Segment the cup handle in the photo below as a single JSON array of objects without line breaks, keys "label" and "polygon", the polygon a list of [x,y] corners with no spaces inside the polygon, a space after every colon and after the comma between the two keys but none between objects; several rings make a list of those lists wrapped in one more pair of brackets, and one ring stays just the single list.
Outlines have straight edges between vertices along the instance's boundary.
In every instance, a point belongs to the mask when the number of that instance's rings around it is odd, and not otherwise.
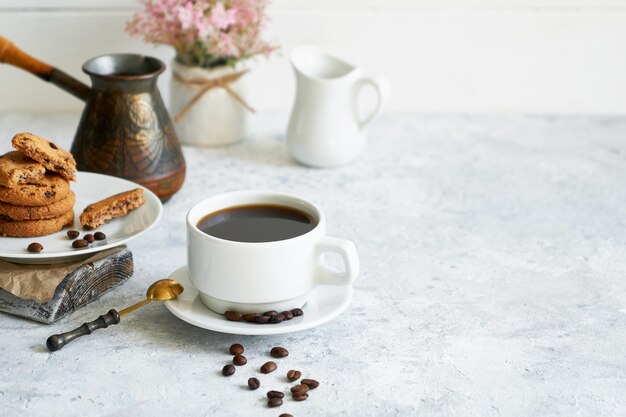
[{"label": "cup handle", "polygon": [[[364,77],[357,81],[355,99],[354,98],[355,106],[355,112],[358,124],[360,129],[364,128],[380,111],[388,100],[390,88],[387,80],[381,77]],[[373,86],[377,94],[377,102],[372,112],[363,119],[359,118],[358,107],[358,94],[364,86]]]},{"label": "cup handle", "polygon": [[[318,283],[329,285],[346,285],[350,284],[357,278],[360,269],[358,256],[355,245],[349,240],[326,236],[318,243],[317,250],[319,258],[318,271]],[[322,255],[327,252],[338,253],[342,258],[346,271],[340,272],[333,270],[323,263]]]}]

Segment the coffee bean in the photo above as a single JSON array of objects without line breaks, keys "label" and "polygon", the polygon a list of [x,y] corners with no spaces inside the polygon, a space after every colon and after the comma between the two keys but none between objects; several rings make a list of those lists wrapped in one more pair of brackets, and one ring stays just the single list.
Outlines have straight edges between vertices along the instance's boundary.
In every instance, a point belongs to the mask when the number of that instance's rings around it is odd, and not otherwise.
[{"label": "coffee bean", "polygon": [[267,316],[273,317],[274,316],[278,315],[278,312],[275,310],[270,310],[272,311],[268,311],[262,314],[262,315]]},{"label": "coffee bean", "polygon": [[283,404],[283,400],[280,398],[272,398],[268,400],[268,407],[272,408],[279,407]]},{"label": "coffee bean", "polygon": [[271,318],[270,316],[260,315],[255,318],[255,322],[261,324],[265,324],[269,322]]},{"label": "coffee bean", "polygon": [[284,392],[272,390],[267,392],[267,396],[269,399],[274,398],[280,398],[280,399],[284,398]]},{"label": "coffee bean", "polygon": [[296,370],[291,370],[287,372],[287,377],[290,381],[294,381],[298,380],[301,376],[301,372]]},{"label": "coffee bean", "polygon": [[311,379],[303,379],[302,378],[301,383],[307,385],[310,389],[314,389],[318,387],[319,386],[319,382],[315,380]]},{"label": "coffee bean", "polygon": [[270,354],[272,357],[277,358],[282,358],[288,356],[289,354],[288,350],[283,347],[275,347],[271,349]]},{"label": "coffee bean", "polygon": [[280,314],[284,316],[284,320],[290,320],[294,317],[292,312],[290,311],[284,311],[280,313]]},{"label": "coffee bean", "polygon": [[228,320],[233,321],[240,321],[243,317],[244,316],[240,313],[235,311],[226,311],[224,314]]},{"label": "coffee bean", "polygon": [[257,313],[248,313],[243,315],[244,320],[245,320],[248,322],[255,322],[256,317],[260,315]]},{"label": "coffee bean", "polygon": [[261,370],[262,373],[267,374],[272,372],[276,370],[277,368],[277,364],[271,361],[269,361],[262,365]]},{"label": "coffee bean", "polygon": [[286,413],[284,413],[279,416],[280,417],[293,417],[293,415]]},{"label": "coffee bean", "polygon": [[75,248],[84,248],[88,246],[89,244],[90,243],[83,239],[77,239],[72,242],[72,247]]},{"label": "coffee bean", "polygon": [[284,320],[284,316],[282,314],[278,314],[278,315],[271,317],[270,322],[271,323],[276,324],[280,323]]},{"label": "coffee bean", "polygon": [[300,394],[308,392],[310,388],[309,387],[309,386],[304,384],[300,384],[292,387],[291,387],[290,391],[295,395],[296,394]]},{"label": "coffee bean", "polygon": [[294,317],[302,316],[304,314],[303,310],[299,308],[294,308],[296,309],[292,309],[291,312],[292,313]]},{"label": "coffee bean", "polygon": [[255,390],[259,388],[260,387],[260,383],[259,379],[255,378],[249,378],[248,381],[248,385],[251,390]]},{"label": "coffee bean", "polygon": [[230,376],[234,374],[236,370],[234,366],[230,364],[226,365],[225,365],[222,370],[222,374],[225,376]]},{"label": "coffee bean", "polygon": [[70,230],[66,232],[68,233],[67,234],[68,238],[72,239],[76,239],[80,234],[80,232],[76,230]]},{"label": "coffee bean", "polygon": [[28,252],[37,253],[41,252],[43,250],[43,246],[39,243],[37,242],[33,242],[28,245],[27,250]]},{"label": "coffee bean", "polygon": [[245,356],[238,354],[240,355],[235,355],[233,359],[233,363],[238,366],[242,366],[246,364],[247,362],[247,360]]},{"label": "coffee bean", "polygon": [[106,239],[106,235],[102,232],[95,232],[94,235],[95,240],[99,241],[104,240]]},{"label": "coffee bean", "polygon": [[239,355],[244,353],[244,347],[240,344],[238,343],[234,343],[236,344],[231,345],[229,349],[230,354],[237,355]]},{"label": "coffee bean", "polygon": [[293,394],[292,397],[295,401],[303,401],[309,398],[307,393],[300,393],[298,394]]},{"label": "coffee bean", "polygon": [[95,238],[93,234],[85,234],[83,237],[83,239],[90,243],[93,243],[95,240]]}]

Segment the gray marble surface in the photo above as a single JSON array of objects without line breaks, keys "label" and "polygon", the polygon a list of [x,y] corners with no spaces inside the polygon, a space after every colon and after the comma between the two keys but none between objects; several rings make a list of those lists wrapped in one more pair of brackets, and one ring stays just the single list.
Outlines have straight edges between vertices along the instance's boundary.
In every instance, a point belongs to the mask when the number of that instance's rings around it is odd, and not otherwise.
[{"label": "gray marble surface", "polygon": [[[368,150],[353,164],[334,170],[309,169],[295,164],[288,155],[283,134],[288,115],[267,114],[254,117],[249,140],[233,146],[209,149],[185,149],[189,173],[183,189],[165,206],[164,218],[156,228],[130,246],[136,259],[136,274],[128,283],[56,324],[48,326],[0,314],[0,415],[197,416],[277,416],[285,411],[297,416],[626,416],[626,118],[600,117],[481,116],[389,114],[373,123]],[[158,302],[144,307],[119,325],[103,330],[50,355],[43,344],[48,335],[70,329],[113,308],[121,308],[141,298],[149,282],[165,277],[185,262],[184,214],[197,200],[226,190],[260,188],[296,193],[316,202],[327,212],[329,234],[352,239],[359,249],[362,269],[351,308],[336,320],[312,330],[272,337],[241,337],[201,330],[175,318]],[[79,115],[49,114],[0,114],[0,151],[7,151],[12,133],[25,130],[40,133],[68,147]],[[266,408],[262,393],[271,388],[286,389],[282,370],[299,369],[322,383],[307,402],[288,401],[279,409]],[[253,393],[243,387],[276,344],[289,348],[292,354],[280,363],[280,375],[260,376],[264,387]],[[228,346],[236,341],[246,345],[249,364],[228,379],[219,375],[223,365],[229,362]]]}]

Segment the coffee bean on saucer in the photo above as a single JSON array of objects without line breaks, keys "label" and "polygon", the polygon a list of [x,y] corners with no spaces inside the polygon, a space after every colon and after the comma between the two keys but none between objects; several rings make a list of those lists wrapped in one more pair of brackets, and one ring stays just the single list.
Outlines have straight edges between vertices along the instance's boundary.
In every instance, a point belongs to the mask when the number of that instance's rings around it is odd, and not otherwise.
[{"label": "coffee bean on saucer", "polygon": [[38,253],[42,251],[44,246],[37,242],[32,242],[34,243],[30,243],[27,248],[27,251],[33,253]]},{"label": "coffee bean on saucer", "polygon": [[83,239],[87,241],[89,243],[93,243],[95,240],[95,238],[93,234],[85,234],[83,237]]},{"label": "coffee bean on saucer", "polygon": [[222,370],[222,374],[225,376],[230,376],[234,374],[236,370],[234,365],[233,367],[233,365],[231,364],[225,365]]},{"label": "coffee bean on saucer", "polygon": [[262,314],[262,315],[267,316],[273,317],[274,316],[278,315],[278,312],[275,310],[270,310],[272,311],[268,311]]},{"label": "coffee bean on saucer", "polygon": [[233,321],[240,321],[243,317],[243,316],[240,312],[232,311],[226,311],[224,314],[228,320]]},{"label": "coffee bean on saucer", "polygon": [[288,350],[283,347],[275,347],[271,349],[270,354],[272,357],[277,358],[282,358],[288,356],[289,354]]},{"label": "coffee bean on saucer", "polygon": [[276,370],[277,368],[277,364],[271,361],[269,361],[262,365],[261,370],[262,373],[267,374],[272,372]]},{"label": "coffee bean on saucer", "polygon": [[292,313],[294,317],[302,316],[304,313],[302,309],[300,308],[295,308],[291,310],[291,314]]},{"label": "coffee bean on saucer", "polygon": [[260,387],[260,383],[259,379],[253,377],[248,379],[248,386],[251,390],[255,390],[259,388]]},{"label": "coffee bean on saucer", "polygon": [[293,415],[286,413],[284,413],[279,416],[280,417],[293,417]]},{"label": "coffee bean on saucer", "polygon": [[256,317],[260,315],[257,313],[247,313],[242,315],[245,321],[250,322],[255,322]]},{"label": "coffee bean on saucer", "polygon": [[283,400],[280,398],[272,398],[268,400],[268,407],[272,408],[279,407],[283,404]]},{"label": "coffee bean on saucer", "polygon": [[238,343],[234,343],[236,344],[231,345],[229,349],[230,354],[237,355],[243,354],[244,352],[244,346]]},{"label": "coffee bean on saucer", "polygon": [[246,357],[240,354],[236,355],[235,355],[233,359],[233,363],[238,366],[242,366],[246,364],[247,362],[247,361]]},{"label": "coffee bean on saucer", "polygon": [[310,389],[314,389],[318,387],[319,386],[319,382],[315,380],[311,379],[303,379],[302,378],[301,383],[307,385]]},{"label": "coffee bean on saucer", "polygon": [[299,384],[299,385],[292,386],[290,390],[294,395],[299,394],[305,393],[309,391],[309,386],[305,384]]},{"label": "coffee bean on saucer", "polygon": [[296,370],[291,370],[287,372],[287,377],[290,381],[294,381],[298,380],[301,376],[301,372]]},{"label": "coffee bean on saucer", "polygon": [[267,394],[268,399],[275,398],[280,398],[280,399],[284,398],[284,393],[280,391],[270,390],[272,391],[268,391]]},{"label": "coffee bean on saucer", "polygon": [[80,232],[76,230],[70,230],[66,232],[68,233],[67,234],[68,238],[72,239],[76,239],[80,234]]},{"label": "coffee bean on saucer", "polygon": [[277,324],[282,322],[283,320],[284,322],[284,316],[281,314],[279,314],[270,318],[270,323]]},{"label": "coffee bean on saucer", "polygon": [[75,248],[84,248],[88,246],[89,244],[89,242],[83,239],[77,239],[72,242],[72,247]]},{"label": "coffee bean on saucer", "polygon": [[95,240],[99,241],[104,240],[106,239],[106,235],[102,232],[95,232],[94,235]]},{"label": "coffee bean on saucer", "polygon": [[279,314],[284,316],[284,320],[290,320],[294,317],[292,312],[290,311],[284,311]]},{"label": "coffee bean on saucer", "polygon": [[308,395],[305,391],[304,393],[294,394],[293,393],[292,398],[296,401],[303,401],[307,399],[308,399]]},{"label": "coffee bean on saucer", "polygon": [[261,324],[265,324],[269,322],[271,318],[270,316],[260,315],[255,318],[255,322]]}]

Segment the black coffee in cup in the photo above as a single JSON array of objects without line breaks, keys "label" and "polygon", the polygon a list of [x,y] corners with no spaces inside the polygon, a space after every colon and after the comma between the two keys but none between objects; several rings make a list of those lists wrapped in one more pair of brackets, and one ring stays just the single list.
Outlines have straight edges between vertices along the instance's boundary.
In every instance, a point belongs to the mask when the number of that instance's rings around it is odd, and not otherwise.
[{"label": "black coffee in cup", "polygon": [[278,241],[293,238],[304,234],[315,228],[317,222],[307,213],[291,207],[276,205],[262,205],[246,205],[230,207],[207,215],[200,220],[197,224],[198,229],[211,236],[231,241],[246,242],[267,242]]}]

